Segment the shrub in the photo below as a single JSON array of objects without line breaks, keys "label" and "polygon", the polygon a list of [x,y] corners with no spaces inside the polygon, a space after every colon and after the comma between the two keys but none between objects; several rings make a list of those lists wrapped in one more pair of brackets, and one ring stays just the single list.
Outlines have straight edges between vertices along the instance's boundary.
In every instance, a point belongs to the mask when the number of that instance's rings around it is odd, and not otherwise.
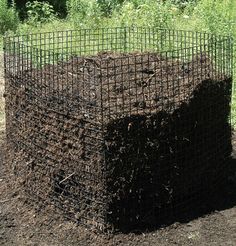
[{"label": "shrub", "polygon": [[8,7],[8,5],[7,0],[1,0],[0,3],[0,34],[4,34],[6,31],[11,30],[15,31],[16,30],[19,23],[19,19],[16,11],[14,1],[12,1],[11,6],[12,7]]},{"label": "shrub", "polygon": [[28,20],[29,23],[35,25],[39,24],[40,23],[44,23],[52,21],[55,17],[56,16],[52,5],[51,6],[48,2],[44,2],[35,1],[31,2],[27,2],[26,5]]},{"label": "shrub", "polygon": [[85,18],[86,14],[88,11],[89,6],[89,2],[85,0],[68,0],[67,5],[68,17],[72,20],[76,22],[80,22],[81,21]]},{"label": "shrub", "polygon": [[99,26],[102,16],[100,7],[98,4],[97,0],[92,0],[88,1],[86,0],[68,0],[67,4],[68,20],[72,23],[75,28],[80,27],[86,27],[86,28]]},{"label": "shrub", "polygon": [[[65,17],[67,14],[66,8],[66,4],[67,0],[47,0],[48,3],[53,6],[53,8],[55,11],[61,17]],[[29,2],[29,0],[15,0],[15,3],[16,9],[19,14],[21,20],[23,20],[27,19],[27,14],[26,3]],[[13,1],[12,0],[8,0],[9,3]],[[38,1],[41,2],[46,2],[44,1]],[[31,3],[32,1],[32,0],[30,1]]]}]

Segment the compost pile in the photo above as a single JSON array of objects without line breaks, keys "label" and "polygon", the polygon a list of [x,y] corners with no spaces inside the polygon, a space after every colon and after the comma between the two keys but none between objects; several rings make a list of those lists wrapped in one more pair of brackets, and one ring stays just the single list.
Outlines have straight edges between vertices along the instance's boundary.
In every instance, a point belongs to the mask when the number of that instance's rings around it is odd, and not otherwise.
[{"label": "compost pile", "polygon": [[69,60],[55,65],[46,65],[41,68],[31,68],[8,77],[6,91],[7,131],[12,162],[18,180],[30,195],[39,201],[52,204],[64,212],[66,216],[88,226],[103,229],[109,224],[117,228],[134,226],[140,223],[157,223],[161,216],[174,215],[180,212],[180,207],[187,208],[189,203],[198,200],[201,193],[208,190],[219,180],[226,165],[226,161],[231,152],[230,131],[228,120],[230,111],[231,79],[215,68],[209,57],[204,54],[198,54],[189,61],[168,58],[156,53],[141,53],[118,54],[104,51],[96,56],[82,57],[73,57]]}]

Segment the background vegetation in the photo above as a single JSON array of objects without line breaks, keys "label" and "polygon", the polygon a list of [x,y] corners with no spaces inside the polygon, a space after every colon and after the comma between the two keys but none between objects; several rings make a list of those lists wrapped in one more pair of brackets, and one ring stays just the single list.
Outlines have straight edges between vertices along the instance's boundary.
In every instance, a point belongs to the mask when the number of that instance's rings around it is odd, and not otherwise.
[{"label": "background vegetation", "polygon": [[204,31],[223,34],[235,34],[236,12],[236,4],[235,0],[165,0],[59,0],[61,1],[53,0],[42,1],[30,0],[1,0],[0,5],[0,33],[2,34],[10,30],[14,32],[20,33],[44,30],[48,31],[57,29],[89,27],[98,27],[134,25],[139,25],[163,27]]}]

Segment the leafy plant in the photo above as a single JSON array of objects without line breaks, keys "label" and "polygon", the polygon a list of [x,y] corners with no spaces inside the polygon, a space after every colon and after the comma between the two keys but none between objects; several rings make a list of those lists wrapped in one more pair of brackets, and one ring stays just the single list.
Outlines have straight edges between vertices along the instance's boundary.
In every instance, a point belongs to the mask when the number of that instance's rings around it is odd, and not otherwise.
[{"label": "leafy plant", "polygon": [[26,5],[28,19],[28,23],[37,25],[37,24],[49,22],[55,19],[56,16],[52,4],[51,6],[48,2],[44,2],[35,1],[31,2],[27,2]]}]

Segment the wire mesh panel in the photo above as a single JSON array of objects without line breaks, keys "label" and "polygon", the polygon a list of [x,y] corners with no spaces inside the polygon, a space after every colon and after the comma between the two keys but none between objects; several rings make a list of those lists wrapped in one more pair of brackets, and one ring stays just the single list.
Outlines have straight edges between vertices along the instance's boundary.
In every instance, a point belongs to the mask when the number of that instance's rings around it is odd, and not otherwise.
[{"label": "wire mesh panel", "polygon": [[190,203],[195,203],[224,178],[224,172],[227,168],[227,161],[231,153],[230,107],[232,80],[232,41],[230,37],[217,36],[201,33],[150,28],[127,27],[121,28],[87,29],[59,32],[34,34],[4,38],[4,45],[6,88],[7,135],[10,158],[17,179],[31,199],[55,206],[68,217],[88,227],[102,230],[132,228],[142,224],[156,224],[167,218],[172,218],[190,208]]}]

